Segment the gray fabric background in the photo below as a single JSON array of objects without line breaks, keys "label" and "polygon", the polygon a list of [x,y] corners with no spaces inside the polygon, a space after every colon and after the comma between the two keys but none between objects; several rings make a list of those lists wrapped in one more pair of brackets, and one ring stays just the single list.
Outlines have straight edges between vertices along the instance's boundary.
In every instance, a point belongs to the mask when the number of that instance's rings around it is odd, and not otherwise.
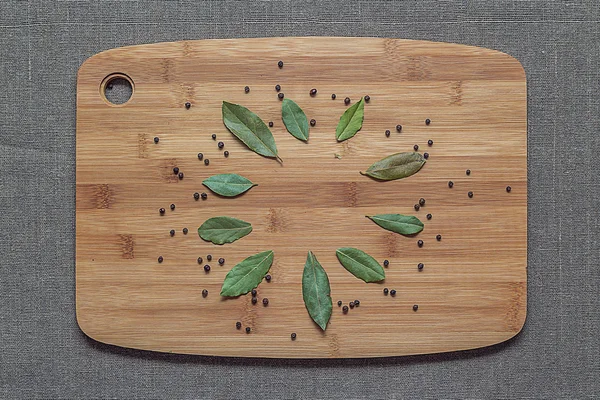
[{"label": "gray fabric background", "polygon": [[[600,396],[599,231],[600,103],[599,70],[600,53],[600,8],[597,2],[511,1],[413,1],[403,2],[359,1],[345,2],[319,1],[181,1],[164,3],[155,1],[1,1],[0,9],[0,398],[342,398],[592,398]],[[99,51],[125,45],[188,39],[258,37],[294,35],[378,36],[446,41],[487,47],[507,52],[521,61],[527,71],[529,96],[529,207],[528,318],[523,332],[510,342],[486,349],[441,355],[365,360],[306,361],[233,359],[155,354],[101,345],[85,337],[76,325],[74,303],[75,145],[76,74],[81,62]]]}]

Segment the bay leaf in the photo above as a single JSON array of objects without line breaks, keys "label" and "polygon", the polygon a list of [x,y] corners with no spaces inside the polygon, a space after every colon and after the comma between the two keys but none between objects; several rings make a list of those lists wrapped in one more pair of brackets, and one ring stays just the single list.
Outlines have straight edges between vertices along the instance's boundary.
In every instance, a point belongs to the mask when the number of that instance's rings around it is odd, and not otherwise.
[{"label": "bay leaf", "polygon": [[285,98],[282,103],[282,119],[289,133],[298,139],[305,141],[307,141],[309,137],[309,122],[303,110],[292,100]]},{"label": "bay leaf", "polygon": [[222,113],[223,121],[228,130],[232,133],[239,139],[249,148],[255,152],[266,157],[276,158],[281,161],[278,153],[273,135],[266,124],[254,113],[243,106],[223,101],[222,108]]},{"label": "bay leaf", "polygon": [[400,214],[379,214],[381,215],[365,216],[383,228],[390,231],[404,235],[413,235],[422,231],[424,226],[422,222],[416,216],[408,216]]},{"label": "bay leaf", "polygon": [[379,263],[372,257],[363,251],[356,248],[347,247],[343,248],[338,248],[336,251],[336,255],[342,266],[356,277],[366,282],[377,282],[385,279],[385,272]]},{"label": "bay leaf", "polygon": [[315,323],[324,331],[325,331],[332,312],[332,300],[330,296],[330,286],[327,274],[313,253],[309,250],[302,277],[302,287],[304,303],[309,314]]},{"label": "bay leaf", "polygon": [[340,118],[336,131],[336,138],[338,142],[346,140],[354,136],[362,127],[364,116],[364,98],[361,98],[358,102],[349,107]]},{"label": "bay leaf", "polygon": [[269,270],[272,264],[274,256],[274,252],[269,250],[250,256],[234,266],[227,274],[224,280],[220,294],[221,296],[234,297],[248,293],[259,285]]},{"label": "bay leaf", "polygon": [[420,170],[427,160],[420,153],[414,152],[405,152],[403,153],[397,153],[384,158],[372,164],[364,173],[360,172],[362,175],[366,175],[379,180],[385,180],[387,181],[405,178],[414,174]]},{"label": "bay leaf", "polygon": [[227,243],[231,243],[249,234],[252,230],[251,224],[242,220],[225,216],[219,216],[217,217],[213,217],[205,221],[198,229],[199,236],[204,240],[220,245]]},{"label": "bay leaf", "polygon": [[214,175],[204,180],[202,183],[212,191],[222,196],[229,197],[237,196],[247,191],[254,186],[258,186],[246,178],[237,174],[230,174],[222,174]]}]

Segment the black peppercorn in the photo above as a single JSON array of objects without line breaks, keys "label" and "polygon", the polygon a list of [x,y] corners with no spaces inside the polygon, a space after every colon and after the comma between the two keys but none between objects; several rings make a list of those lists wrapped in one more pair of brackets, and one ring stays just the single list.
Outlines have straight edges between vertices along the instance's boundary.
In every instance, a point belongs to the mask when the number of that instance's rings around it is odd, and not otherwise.
[{"label": "black peppercorn", "polygon": [[209,273],[207,272],[209,272],[211,268],[210,265],[206,264],[205,266],[204,264],[204,268],[205,272]]},{"label": "black peppercorn", "polygon": [[416,143],[413,147],[414,151],[418,151],[419,147]]},{"label": "black peppercorn", "polygon": [[317,89],[313,88],[314,89],[311,89],[309,93],[310,93],[310,96],[315,96],[317,93]]},{"label": "black peppercorn", "polygon": [[283,61],[279,60],[281,61],[278,61],[278,67],[281,68],[283,67]]},{"label": "black peppercorn", "polygon": [[279,100],[283,100],[285,95],[283,95],[285,94],[281,92],[279,93],[278,94],[278,98]]},{"label": "black peppercorn", "polygon": [[512,189],[511,186],[507,186],[506,189],[507,192],[511,192]]},{"label": "black peppercorn", "polygon": [[229,155],[229,151],[224,151],[224,153],[223,153],[225,157],[228,157]]},{"label": "black peppercorn", "polygon": [[236,321],[236,329],[239,329],[237,330],[241,329],[242,325],[242,323],[238,321],[237,323]]},{"label": "black peppercorn", "polygon": [[474,194],[472,193],[474,192],[470,191],[468,193],[468,197],[471,198],[472,198]]},{"label": "black peppercorn", "polygon": [[270,303],[269,302],[268,298],[263,298],[262,302],[264,306],[266,306]]},{"label": "black peppercorn", "polygon": [[219,265],[223,265],[225,263],[225,259],[223,258],[219,258],[219,259],[218,261]]},{"label": "black peppercorn", "polygon": [[416,303],[415,306],[414,304],[412,308],[415,313],[418,309],[418,305]]},{"label": "black peppercorn", "polygon": [[471,173],[471,170],[469,169],[466,170],[466,174],[468,177]]},{"label": "black peppercorn", "polygon": [[423,155],[424,158],[427,159],[429,158],[429,153],[425,152]]},{"label": "black peppercorn", "polygon": [[211,136],[213,140],[216,140],[217,136],[216,134],[212,134]]},{"label": "black peppercorn", "polygon": [[349,97],[348,97],[347,96],[344,100],[344,102],[347,106],[351,101]]},{"label": "black peppercorn", "polygon": [[200,194],[197,192],[195,192],[193,196],[195,200],[198,200],[200,198]]},{"label": "black peppercorn", "polygon": [[419,200],[419,204],[420,206],[424,206],[426,202],[427,201],[423,198],[420,198]]},{"label": "black peppercorn", "polygon": [[341,300],[337,302],[338,306],[341,307],[343,303]]},{"label": "black peppercorn", "polygon": [[274,124],[273,121],[269,121],[268,124],[269,127],[273,127]]},{"label": "black peppercorn", "polygon": [[206,256],[208,261],[212,261],[212,255],[209,254]]},{"label": "black peppercorn", "polygon": [[205,200],[207,199],[207,195],[206,193],[202,193],[201,196],[202,199]]},{"label": "black peppercorn", "polygon": [[208,293],[208,291],[209,290],[205,289],[202,291],[202,295],[203,297],[207,297]]},{"label": "black peppercorn", "polygon": [[175,167],[173,168],[173,172],[176,176],[179,172],[179,168],[178,167]]},{"label": "black peppercorn", "polygon": [[383,263],[384,267],[388,267],[389,265],[389,260],[385,259]]},{"label": "black peppercorn", "polygon": [[355,307],[358,307],[360,305],[360,301],[359,300],[355,300],[354,303]]},{"label": "black peppercorn", "polygon": [[432,214],[427,214],[426,218],[429,220],[432,218]]},{"label": "black peppercorn", "polygon": [[390,290],[390,294],[391,296],[395,296],[396,295],[396,291],[397,290],[394,289]]},{"label": "black peppercorn", "polygon": [[417,245],[418,243],[418,247],[422,247],[424,243],[423,244],[423,240],[418,240]]},{"label": "black peppercorn", "polygon": [[252,289],[251,293],[252,297],[256,297],[257,295],[257,291],[256,289]]},{"label": "black peppercorn", "polygon": [[336,98],[336,94],[332,94],[331,97],[332,100],[335,100]]},{"label": "black peppercorn", "polygon": [[257,304],[257,298],[255,297],[253,297],[251,301],[253,305]]},{"label": "black peppercorn", "polygon": [[431,121],[428,117],[425,121],[426,125],[428,125],[432,122]]},{"label": "black peppercorn", "polygon": [[310,121],[310,125],[314,127],[316,125],[316,121],[315,119],[311,119]]},{"label": "black peppercorn", "polygon": [[350,302],[349,305],[350,308],[353,309],[355,305],[354,302]]},{"label": "black peppercorn", "polygon": [[347,307],[349,306],[344,305],[342,308],[342,310],[344,314],[348,313],[349,308]]},{"label": "black peppercorn", "polygon": [[159,138],[158,137],[154,137],[154,142],[156,145],[159,141]]},{"label": "black peppercorn", "polygon": [[272,275],[268,274],[265,276],[265,280],[268,282],[270,282],[272,277],[270,276]]},{"label": "black peppercorn", "polygon": [[221,149],[224,147],[224,142],[220,141],[222,142],[218,142],[218,148]]},{"label": "black peppercorn", "polygon": [[185,104],[185,108],[188,109],[190,109],[191,105],[191,104],[190,102],[186,102]]},{"label": "black peppercorn", "polygon": [[295,340],[297,336],[297,334],[295,333],[291,333],[291,340]]},{"label": "black peppercorn", "polygon": [[398,124],[396,127],[397,132],[401,132],[402,130],[402,125]]},{"label": "black peppercorn", "polygon": [[278,93],[281,89],[281,86],[278,84],[276,86],[275,84],[275,89]]},{"label": "black peppercorn", "polygon": [[202,257],[198,257],[197,260],[198,264],[202,264],[203,263],[203,259]]},{"label": "black peppercorn", "polygon": [[164,259],[162,258],[164,257],[160,256],[158,258],[158,262],[161,263],[162,263]]},{"label": "black peppercorn", "polygon": [[175,204],[171,204],[170,207],[171,210],[174,210],[175,208]]},{"label": "black peppercorn", "polygon": [[415,211],[419,211],[420,207],[420,206],[419,204],[415,204],[414,207]]},{"label": "black peppercorn", "polygon": [[451,188],[453,187],[454,183],[451,181],[448,182],[448,187]]},{"label": "black peppercorn", "polygon": [[250,89],[249,86],[245,86],[244,89],[245,93],[249,93]]},{"label": "black peppercorn", "polygon": [[159,212],[162,216],[163,214],[164,216],[165,210],[164,208],[160,208],[159,211]]},{"label": "black peppercorn", "polygon": [[245,329],[246,333],[250,334],[249,333],[251,332],[251,328],[250,327],[246,327]]},{"label": "black peppercorn", "polygon": [[183,230],[182,230],[184,235],[187,235],[188,233],[188,228],[183,228]]},{"label": "black peppercorn", "polygon": [[388,288],[384,288],[383,291],[384,295],[387,295],[389,291],[389,289]]},{"label": "black peppercorn", "polygon": [[431,140],[428,140],[428,146],[432,146],[433,144],[433,140],[429,139]]},{"label": "black peppercorn", "polygon": [[203,158],[203,153],[198,153],[197,157],[198,157],[199,160],[202,160]]},{"label": "black peppercorn", "polygon": [[170,236],[174,236],[175,234],[175,230],[171,229],[173,230],[170,230]]},{"label": "black peppercorn", "polygon": [[423,263],[419,263],[417,267],[418,267],[418,270],[422,270],[424,268],[424,264]]},{"label": "black peppercorn", "polygon": [[184,176],[183,172],[179,172],[178,177],[181,181],[184,177]]},{"label": "black peppercorn", "polygon": [[370,100],[370,96],[368,95],[367,94],[364,98],[365,102],[369,102]]},{"label": "black peppercorn", "polygon": [[210,160],[208,158],[204,160],[204,163],[207,167],[210,163]]},{"label": "black peppercorn", "polygon": [[386,130],[385,132],[385,136],[388,137],[389,137],[391,133],[390,130]]},{"label": "black peppercorn", "polygon": [[436,239],[437,241],[441,241],[442,237],[439,233],[437,236],[436,234]]}]

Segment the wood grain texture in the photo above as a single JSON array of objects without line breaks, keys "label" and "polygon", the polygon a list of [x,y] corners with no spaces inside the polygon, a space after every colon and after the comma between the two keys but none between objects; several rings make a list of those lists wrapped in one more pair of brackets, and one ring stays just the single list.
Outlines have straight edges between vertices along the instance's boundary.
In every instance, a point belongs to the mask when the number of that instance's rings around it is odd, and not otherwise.
[{"label": "wood grain texture", "polygon": [[[119,48],[93,56],[80,67],[77,86],[76,269],[77,320],[84,333],[98,341],[126,347],[167,352],[229,356],[312,358],[370,357],[445,352],[487,346],[509,339],[521,330],[526,314],[527,212],[527,121],[525,72],[517,60],[501,52],[455,44],[375,38],[272,38],[190,41]],[[245,105],[266,121],[274,121],[273,132],[283,163],[254,154],[225,129],[221,117],[222,100]],[[252,305],[250,296],[224,300],[218,295],[226,272],[245,257],[263,250],[275,250],[271,282],[259,285],[259,299],[269,297],[269,306]],[[302,301],[301,282],[307,251],[313,251],[329,275],[334,311],[325,334],[311,320]],[[375,161],[395,152],[410,151],[415,143],[431,157],[419,173],[402,181],[378,182],[359,174]],[[391,260],[384,283],[366,284],[350,275],[336,260],[335,248],[356,246],[380,260]],[[221,214],[252,222],[254,232],[235,243],[219,246],[202,241],[195,232],[203,221]],[[195,201],[192,193],[206,191],[201,181],[217,173],[240,173],[259,185],[236,199],[221,198],[210,193],[207,201]],[[306,144],[288,134],[281,120],[281,104],[273,87],[277,84],[317,122]],[[334,133],[347,96],[355,102],[368,93],[363,129],[351,140],[338,144]],[[364,216],[384,213],[416,214],[426,225],[417,237],[405,237],[383,230]],[[119,72],[134,82],[132,100],[121,106],[110,105],[100,93],[108,75]],[[335,302],[360,299],[361,306],[344,315]],[[212,253],[211,273],[206,274],[196,259]],[[225,159],[210,136],[215,133],[232,155]],[[253,329],[251,335],[235,328],[236,320]],[[416,213],[412,205],[426,197],[426,206]],[[399,291],[395,298],[381,294],[384,287]],[[199,151],[212,161],[208,167],[196,158]],[[180,181],[171,171],[176,165],[186,176]],[[312,87],[319,89],[315,98],[308,95]],[[394,131],[396,124],[403,124],[402,134]],[[419,262],[426,264],[422,272],[416,270]],[[224,267],[214,260],[225,257]]]}]

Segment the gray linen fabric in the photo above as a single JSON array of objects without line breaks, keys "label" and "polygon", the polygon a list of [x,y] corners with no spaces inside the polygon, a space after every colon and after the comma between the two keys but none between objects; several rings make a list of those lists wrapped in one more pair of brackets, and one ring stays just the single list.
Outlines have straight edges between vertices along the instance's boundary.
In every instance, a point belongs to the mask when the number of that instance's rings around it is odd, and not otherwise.
[{"label": "gray linen fabric", "polygon": [[[591,398],[600,396],[599,204],[600,136],[600,8],[597,1],[422,1],[392,2],[370,1],[182,1],[170,2],[148,1],[0,1],[0,375],[0,398],[342,398]],[[455,42],[492,48],[512,54],[523,63],[528,76],[529,126],[529,207],[528,318],[523,332],[510,342],[486,349],[441,355],[365,360],[306,361],[233,359],[155,354],[106,346],[85,338],[76,325],[74,303],[75,143],[76,75],[78,67],[88,57],[100,51],[124,45],[191,39],[305,35],[393,37]]]}]

